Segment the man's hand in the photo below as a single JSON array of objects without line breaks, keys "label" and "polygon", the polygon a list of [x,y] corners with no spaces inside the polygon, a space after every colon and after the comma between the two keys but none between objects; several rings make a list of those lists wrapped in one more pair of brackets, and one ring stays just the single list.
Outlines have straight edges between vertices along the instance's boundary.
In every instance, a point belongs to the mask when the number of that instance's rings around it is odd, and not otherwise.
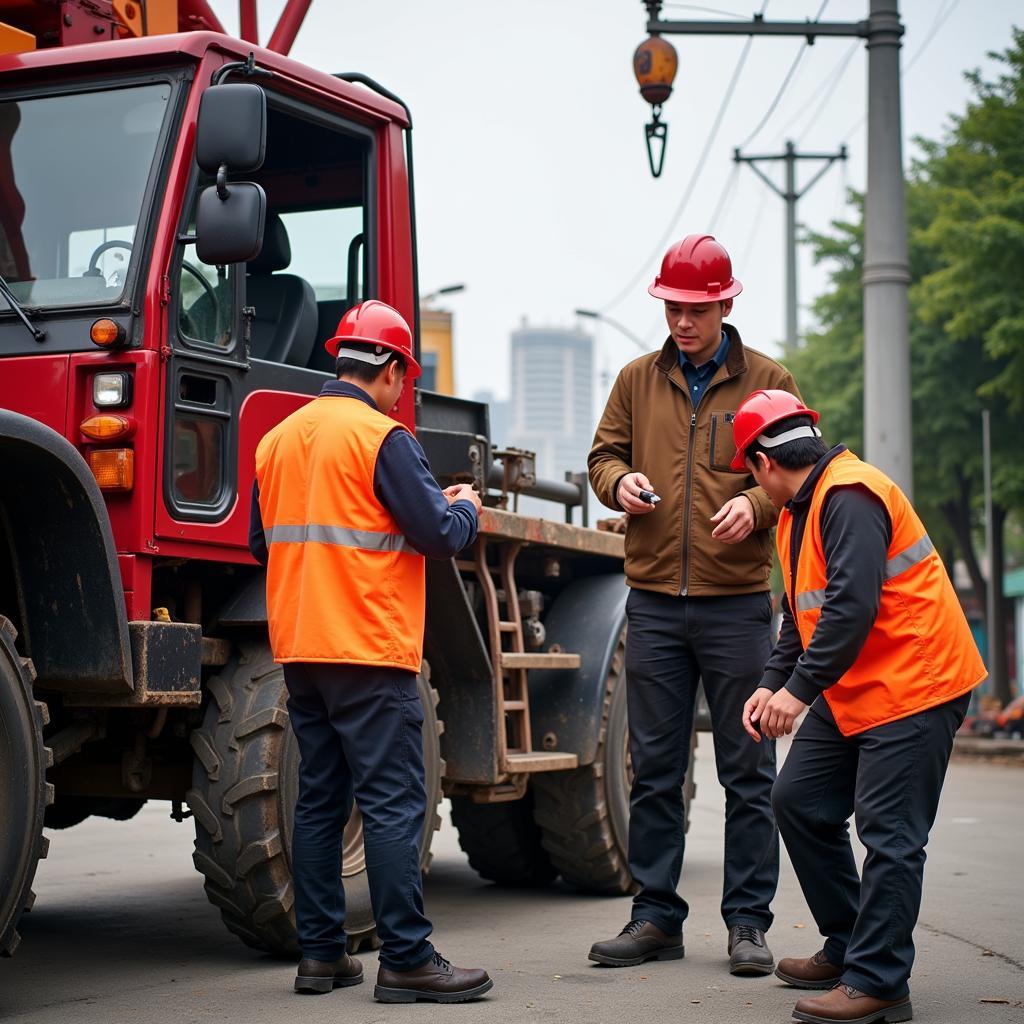
[{"label": "man's hand", "polygon": [[482,506],[481,500],[471,484],[464,483],[453,485],[444,489],[442,493],[444,494],[450,505],[459,500],[463,500],[470,501],[473,505],[478,516]]},{"label": "man's hand", "polygon": [[656,506],[640,500],[640,490],[654,492],[655,488],[643,473],[634,472],[626,475],[620,480],[616,493],[616,498],[622,509],[631,515],[644,515],[653,512]]},{"label": "man's hand", "polygon": [[746,495],[742,494],[730,499],[710,520],[717,524],[712,533],[712,537],[724,543],[735,544],[747,538],[754,529],[755,521],[753,505]]},{"label": "man's hand", "polygon": [[752,722],[760,721],[761,732],[766,738],[777,739],[792,732],[796,718],[806,709],[807,705],[792,694],[785,687],[771,696],[764,706],[759,715],[752,715]]},{"label": "man's hand", "polygon": [[761,736],[753,724],[759,720],[767,703],[773,695],[773,691],[766,687],[758,687],[743,707],[742,723],[745,730],[756,742],[760,742]]}]

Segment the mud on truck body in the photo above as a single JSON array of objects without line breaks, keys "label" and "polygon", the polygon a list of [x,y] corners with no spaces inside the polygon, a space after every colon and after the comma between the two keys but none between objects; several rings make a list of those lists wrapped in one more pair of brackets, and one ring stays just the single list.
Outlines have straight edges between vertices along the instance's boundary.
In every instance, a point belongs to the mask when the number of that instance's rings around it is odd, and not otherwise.
[{"label": "mud on truck body", "polygon": [[[299,754],[288,722],[282,673],[268,647],[263,573],[246,548],[255,445],[268,429],[319,392],[334,369],[322,346],[346,307],[376,296],[418,320],[410,114],[402,102],[364,75],[329,75],[222,33],[202,30],[132,38],[116,23],[101,40],[0,56],[0,268],[14,301],[0,300],[0,952],[12,953],[48,830],[64,829],[94,815],[127,820],[149,799],[170,801],[174,818],[195,821],[195,864],[227,927],[252,947],[286,955],[297,953],[289,860]],[[585,482],[537,482],[528,455],[491,449],[486,406],[408,388],[395,415],[416,430],[441,484],[472,480],[486,497],[478,541],[454,560],[428,563],[425,659],[419,679],[430,807],[420,844],[424,871],[444,794],[471,864],[485,878],[508,884],[542,884],[560,876],[586,890],[622,894],[632,889],[626,858],[629,777],[623,663],[625,625],[622,538],[615,534],[509,511],[510,494],[534,494],[573,507],[585,502]],[[375,942],[357,807],[341,838],[352,947]],[[81,1],[46,5],[104,25],[117,11]]]}]

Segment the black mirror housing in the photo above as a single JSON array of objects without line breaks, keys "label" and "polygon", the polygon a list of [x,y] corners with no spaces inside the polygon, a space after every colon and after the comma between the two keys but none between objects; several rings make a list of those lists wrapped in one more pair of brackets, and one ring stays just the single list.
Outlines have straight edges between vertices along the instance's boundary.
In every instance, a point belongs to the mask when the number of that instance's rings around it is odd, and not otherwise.
[{"label": "black mirror housing", "polygon": [[267,132],[267,111],[266,94],[260,86],[250,83],[231,83],[207,87],[201,98],[196,137],[196,160],[201,169],[208,174],[216,174],[223,164],[232,172],[251,172],[261,168],[265,156]]},{"label": "black mirror housing", "polygon": [[232,182],[222,195],[214,185],[201,192],[196,214],[196,253],[199,260],[208,265],[223,265],[253,260],[261,250],[265,226],[267,205],[265,192],[258,184],[247,182]]}]

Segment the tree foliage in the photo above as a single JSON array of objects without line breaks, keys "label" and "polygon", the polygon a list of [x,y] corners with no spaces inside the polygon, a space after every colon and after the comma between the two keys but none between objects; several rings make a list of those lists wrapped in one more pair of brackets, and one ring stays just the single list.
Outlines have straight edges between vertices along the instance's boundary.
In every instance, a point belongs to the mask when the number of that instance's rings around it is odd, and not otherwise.
[{"label": "tree foliage", "polygon": [[[1024,512],[1024,460],[1020,456],[1024,427],[1024,31],[1015,29],[1009,49],[993,56],[1002,65],[997,79],[987,82],[977,70],[966,75],[973,93],[964,113],[952,117],[945,137],[938,141],[916,140],[921,152],[906,181],[910,275],[910,322],[915,504],[947,561],[956,553],[963,557],[980,603],[984,608],[984,580],[975,547],[983,489],[981,411],[988,408],[991,418],[996,537],[994,569],[1002,578],[1004,522]],[[806,400],[821,411],[826,438],[863,451],[863,195],[851,194],[855,219],[833,222],[831,234],[809,234],[816,261],[830,265],[830,287],[812,306],[818,326],[806,335],[806,345],[788,359]]]}]

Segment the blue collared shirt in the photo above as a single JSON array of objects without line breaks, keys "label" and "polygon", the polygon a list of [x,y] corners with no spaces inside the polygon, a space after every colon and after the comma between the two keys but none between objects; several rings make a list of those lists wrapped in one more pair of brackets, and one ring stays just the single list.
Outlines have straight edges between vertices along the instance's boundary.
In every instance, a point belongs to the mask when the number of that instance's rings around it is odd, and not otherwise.
[{"label": "blue collared shirt", "polygon": [[687,382],[689,395],[694,409],[698,407],[705,391],[718,369],[725,363],[729,350],[729,342],[728,335],[723,331],[721,343],[713,356],[700,367],[696,367],[684,353],[680,351],[678,355],[681,368]]}]

